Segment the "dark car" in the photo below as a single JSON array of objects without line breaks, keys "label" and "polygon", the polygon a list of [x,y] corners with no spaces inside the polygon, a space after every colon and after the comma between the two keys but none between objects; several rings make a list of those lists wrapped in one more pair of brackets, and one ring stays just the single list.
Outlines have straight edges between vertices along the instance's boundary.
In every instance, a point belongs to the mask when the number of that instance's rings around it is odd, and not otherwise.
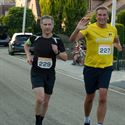
[{"label": "dark car", "polygon": [[8,51],[10,55],[14,55],[14,53],[20,52],[24,52],[24,44],[27,40],[32,34],[33,33],[14,33],[14,35],[12,37],[11,41],[9,43]]},{"label": "dark car", "polygon": [[9,41],[10,39],[8,33],[7,34],[8,28],[5,26],[0,26],[0,45],[7,46],[8,46]]}]

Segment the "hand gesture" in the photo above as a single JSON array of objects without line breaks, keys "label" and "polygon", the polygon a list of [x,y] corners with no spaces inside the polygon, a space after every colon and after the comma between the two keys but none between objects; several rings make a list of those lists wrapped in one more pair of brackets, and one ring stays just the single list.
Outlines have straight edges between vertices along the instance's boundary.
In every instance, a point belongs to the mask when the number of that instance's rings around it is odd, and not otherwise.
[{"label": "hand gesture", "polygon": [[89,22],[90,21],[88,17],[83,17],[79,22],[76,28],[79,30],[82,30],[86,28],[86,26]]}]

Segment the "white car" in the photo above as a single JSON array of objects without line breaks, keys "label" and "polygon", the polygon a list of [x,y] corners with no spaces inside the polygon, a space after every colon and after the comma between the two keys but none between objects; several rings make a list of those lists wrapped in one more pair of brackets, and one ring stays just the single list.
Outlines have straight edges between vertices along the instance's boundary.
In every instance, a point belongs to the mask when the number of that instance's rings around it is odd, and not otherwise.
[{"label": "white car", "polygon": [[9,44],[8,51],[10,55],[14,55],[14,53],[20,52],[24,52],[24,44],[28,38],[32,35],[34,34],[31,33],[14,33],[11,40],[10,40]]}]

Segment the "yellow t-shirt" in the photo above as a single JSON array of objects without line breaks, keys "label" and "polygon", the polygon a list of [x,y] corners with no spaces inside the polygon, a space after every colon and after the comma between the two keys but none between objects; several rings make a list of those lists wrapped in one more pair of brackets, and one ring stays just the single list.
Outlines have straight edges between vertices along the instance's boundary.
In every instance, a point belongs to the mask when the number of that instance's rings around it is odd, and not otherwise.
[{"label": "yellow t-shirt", "polygon": [[88,26],[85,30],[81,30],[80,33],[85,37],[87,42],[86,45],[87,48],[85,60],[84,64],[87,66],[98,68],[102,68],[110,66],[114,65],[113,64],[113,46],[114,38],[117,37],[117,32],[116,28],[112,26],[109,24],[107,24],[106,28],[102,28],[98,27],[96,23],[95,23],[88,25]]}]

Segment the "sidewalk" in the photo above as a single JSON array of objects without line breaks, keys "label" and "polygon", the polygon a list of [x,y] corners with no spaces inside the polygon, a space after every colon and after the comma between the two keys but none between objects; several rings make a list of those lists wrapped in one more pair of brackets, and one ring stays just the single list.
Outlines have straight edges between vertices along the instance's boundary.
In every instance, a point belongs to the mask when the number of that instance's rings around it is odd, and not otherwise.
[{"label": "sidewalk", "polygon": [[[83,78],[83,73],[82,75],[83,71],[83,66],[74,65],[70,64],[72,63],[72,60],[69,60],[65,62],[60,60],[57,60],[56,68],[57,70],[62,72],[66,74],[82,80]],[[111,79],[111,83],[113,84],[114,83],[119,83],[119,85],[122,84],[122,85],[125,89],[125,70],[120,70],[122,71],[113,71]]]},{"label": "sidewalk", "polygon": [[66,74],[74,77],[79,79],[83,79],[83,72],[82,74],[83,70],[83,66],[74,65],[70,64],[72,63],[72,60],[69,60],[65,62],[61,60],[57,60],[56,68],[57,70]]}]

